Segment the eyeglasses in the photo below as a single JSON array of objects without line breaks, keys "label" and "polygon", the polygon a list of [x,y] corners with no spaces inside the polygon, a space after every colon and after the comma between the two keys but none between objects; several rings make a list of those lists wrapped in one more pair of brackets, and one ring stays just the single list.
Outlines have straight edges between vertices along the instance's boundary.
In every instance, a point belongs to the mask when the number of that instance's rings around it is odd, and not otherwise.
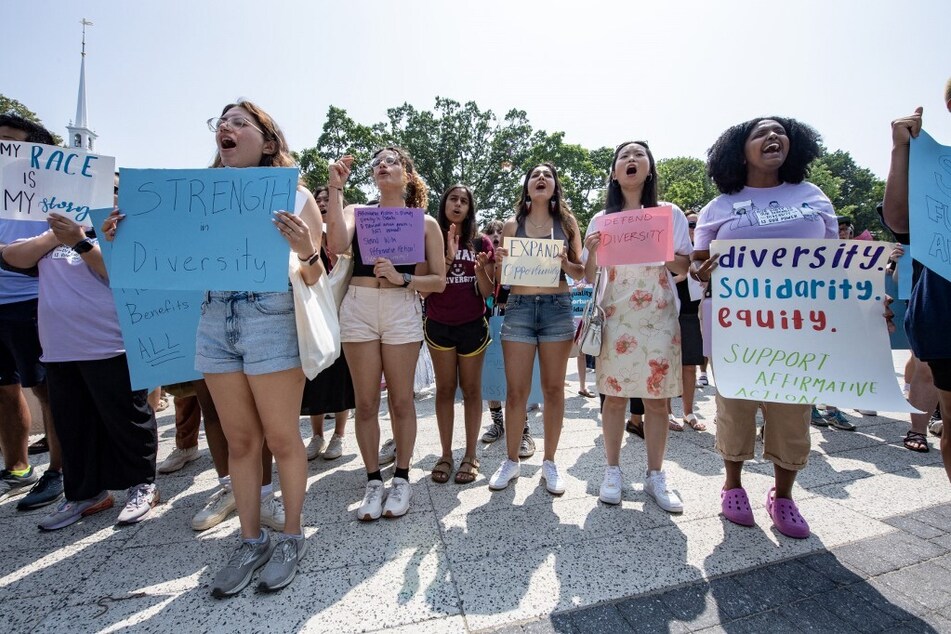
[{"label": "eyeglasses", "polygon": [[370,163],[371,169],[376,169],[379,165],[384,163],[388,166],[392,166],[399,163],[399,157],[392,155],[385,155],[387,156],[378,157],[374,158]]},{"label": "eyeglasses", "polygon": [[226,126],[233,130],[239,130],[247,126],[249,126],[258,131],[263,135],[265,134],[262,130],[245,117],[241,116],[233,116],[235,117],[225,118],[218,117],[209,119],[206,123],[212,132],[217,132],[221,127]]}]

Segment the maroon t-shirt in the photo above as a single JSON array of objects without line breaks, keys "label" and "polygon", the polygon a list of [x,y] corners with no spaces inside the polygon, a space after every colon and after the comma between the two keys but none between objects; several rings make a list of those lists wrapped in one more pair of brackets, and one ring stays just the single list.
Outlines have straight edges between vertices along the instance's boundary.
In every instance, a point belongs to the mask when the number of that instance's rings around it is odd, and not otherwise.
[{"label": "maroon t-shirt", "polygon": [[461,245],[448,269],[446,286],[443,292],[429,295],[426,300],[426,314],[428,319],[447,325],[459,325],[471,322],[483,317],[485,310],[485,300],[476,290],[475,264],[478,251],[487,253],[490,261],[494,261],[494,249],[490,240],[484,236],[478,236],[475,240],[478,246],[481,239],[481,248],[474,252]]}]

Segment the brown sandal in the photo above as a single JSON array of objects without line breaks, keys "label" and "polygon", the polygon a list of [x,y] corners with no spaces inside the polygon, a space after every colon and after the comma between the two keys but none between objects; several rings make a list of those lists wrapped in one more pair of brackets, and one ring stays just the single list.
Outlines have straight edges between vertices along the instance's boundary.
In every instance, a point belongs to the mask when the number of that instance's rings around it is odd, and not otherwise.
[{"label": "brown sandal", "polygon": [[432,470],[431,477],[434,482],[440,483],[444,483],[448,482],[451,473],[454,465],[452,461],[444,458],[441,458],[436,464]]},{"label": "brown sandal", "polygon": [[903,440],[903,445],[908,449],[915,452],[928,453],[930,448],[925,434],[909,430]]},{"label": "brown sandal", "polygon": [[475,458],[464,458],[460,465],[460,466],[455,475],[454,481],[458,484],[468,484],[475,481],[479,473],[480,462]]}]

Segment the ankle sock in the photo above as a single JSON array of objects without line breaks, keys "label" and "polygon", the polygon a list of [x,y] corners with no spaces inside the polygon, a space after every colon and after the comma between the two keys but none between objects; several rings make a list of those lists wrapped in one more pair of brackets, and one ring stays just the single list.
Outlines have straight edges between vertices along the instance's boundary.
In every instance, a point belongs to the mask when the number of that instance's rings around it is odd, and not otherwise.
[{"label": "ankle sock", "polygon": [[267,536],[263,528],[260,533],[258,538],[254,539],[244,539],[243,541],[246,543],[257,545],[263,544],[267,540]]},{"label": "ankle sock", "polygon": [[376,480],[382,482],[382,476],[380,470],[375,470],[377,471],[367,473],[367,478],[368,482]]},{"label": "ankle sock", "polygon": [[30,473],[32,467],[27,467],[26,469],[20,470],[10,470],[11,474],[17,477],[21,477],[25,476]]},{"label": "ankle sock", "polygon": [[401,468],[397,467],[394,472],[394,478],[402,478],[408,481],[409,468]]},{"label": "ankle sock", "polygon": [[231,481],[230,475],[218,478],[219,485],[226,488],[231,488]]},{"label": "ankle sock", "polygon": [[262,485],[261,490],[261,497],[263,498],[273,493],[273,482],[266,485]]}]

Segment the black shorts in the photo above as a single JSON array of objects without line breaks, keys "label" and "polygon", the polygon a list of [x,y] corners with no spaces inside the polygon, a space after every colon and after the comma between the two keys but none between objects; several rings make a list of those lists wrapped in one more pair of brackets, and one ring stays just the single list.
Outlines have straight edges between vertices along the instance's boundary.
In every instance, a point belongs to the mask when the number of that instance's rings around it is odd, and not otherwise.
[{"label": "black shorts", "polygon": [[938,390],[951,391],[951,359],[938,359],[936,360],[930,360],[926,362],[930,367],[933,377],[933,383]]},{"label": "black shorts", "polygon": [[46,378],[46,370],[39,360],[42,352],[38,336],[37,317],[37,299],[0,305],[0,386],[19,384],[23,387],[31,387],[43,383]]},{"label": "black shorts", "polygon": [[447,351],[455,349],[457,354],[464,357],[475,356],[483,352],[491,341],[488,325],[484,316],[478,319],[461,325],[447,325],[426,318],[424,322],[424,336],[427,343],[432,349],[439,351]]}]

